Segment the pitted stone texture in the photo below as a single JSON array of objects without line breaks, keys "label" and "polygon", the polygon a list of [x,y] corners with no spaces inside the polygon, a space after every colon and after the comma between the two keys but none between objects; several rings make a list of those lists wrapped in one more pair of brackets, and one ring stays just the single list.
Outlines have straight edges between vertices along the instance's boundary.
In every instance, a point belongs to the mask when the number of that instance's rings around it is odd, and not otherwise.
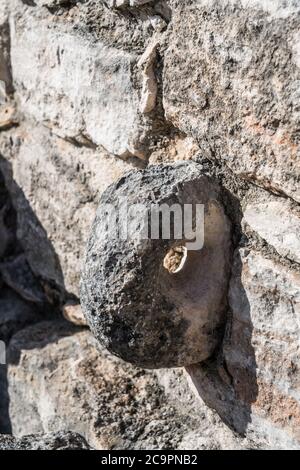
[{"label": "pitted stone texture", "polygon": [[104,349],[97,349],[96,340],[88,330],[83,331],[65,322],[43,322],[20,332],[12,338],[9,346],[7,376],[10,404],[9,411],[13,434],[19,437],[30,434],[45,433],[71,429],[83,436],[92,447],[98,449],[176,449],[186,433],[196,431],[204,425],[209,431],[209,424],[203,416],[201,420],[196,420],[184,410],[178,411],[171,405],[157,379],[155,372],[138,369],[111,355]]},{"label": "pitted stone texture", "polygon": [[[170,367],[193,363],[206,359],[214,350],[219,339],[219,328],[224,320],[230,252],[230,224],[224,213],[220,200],[219,187],[207,176],[201,173],[201,167],[193,162],[172,165],[161,165],[150,167],[143,171],[132,171],[108,188],[102,196],[87,248],[87,254],[81,282],[81,302],[91,328],[97,339],[113,353],[130,362],[146,368]],[[114,233],[105,233],[106,219],[101,205],[108,203],[117,206],[121,197],[126,197],[128,206],[143,204],[148,211],[153,204],[179,204],[183,210],[184,204],[203,204],[205,208],[205,237],[203,250],[188,251],[186,263],[181,271],[176,274],[169,273],[164,266],[164,259],[171,247],[182,245],[186,240],[174,239],[172,231],[170,240],[145,240],[144,229],[145,218],[141,211],[135,220],[136,230],[133,237],[123,240]]]},{"label": "pitted stone texture", "polygon": [[191,0],[187,1],[171,0],[172,14],[164,60],[164,106],[167,118],[177,127],[196,138],[202,150],[211,158],[220,159],[230,167],[232,171],[273,191],[280,191],[300,202],[299,136],[298,131],[300,94],[299,89],[300,78],[299,57],[299,24],[300,4],[296,1],[285,1]]},{"label": "pitted stone texture", "polygon": [[7,342],[15,332],[23,328],[27,325],[41,320],[45,316],[36,307],[34,304],[27,302],[21,298],[11,289],[5,286],[1,286],[0,307],[0,340]]},{"label": "pitted stone texture", "polygon": [[55,432],[57,433],[42,435],[29,435],[19,439],[17,439],[9,435],[0,435],[0,450],[88,450],[89,447],[83,437],[73,432]]},{"label": "pitted stone texture", "polygon": [[229,300],[232,316],[228,325],[222,349],[223,359],[218,362],[209,362],[204,365],[195,365],[187,368],[200,395],[208,405],[217,410],[224,420],[240,433],[250,437],[262,446],[277,449],[300,449],[300,409],[299,402],[300,384],[299,380],[300,338],[300,276],[298,270],[290,269],[257,252],[242,249],[235,252],[232,278],[230,283]]},{"label": "pitted stone texture", "polygon": [[6,184],[12,198],[17,214],[17,235],[33,272],[43,280],[54,282],[62,292],[67,291],[78,296],[79,279],[83,255],[90,227],[95,216],[99,196],[109,184],[116,180],[125,172],[132,168],[131,164],[111,156],[101,149],[97,150],[86,147],[78,147],[57,137],[44,127],[27,124],[5,134],[0,145],[0,151],[6,160],[0,158],[0,166],[5,176]]},{"label": "pitted stone texture", "polygon": [[[89,0],[28,0],[34,2],[35,5],[40,6],[55,8],[62,6],[66,7],[70,7],[74,5],[87,2]],[[23,2],[27,4],[26,0]]]}]

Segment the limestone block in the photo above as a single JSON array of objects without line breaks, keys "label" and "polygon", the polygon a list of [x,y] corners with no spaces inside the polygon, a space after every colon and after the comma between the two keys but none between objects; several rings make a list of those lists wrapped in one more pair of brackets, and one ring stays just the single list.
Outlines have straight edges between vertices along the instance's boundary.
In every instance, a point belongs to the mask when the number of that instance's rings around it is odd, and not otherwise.
[{"label": "limestone block", "polygon": [[287,200],[280,198],[270,198],[269,202],[248,204],[244,213],[244,218],[248,225],[265,240],[277,250],[279,254],[288,258],[293,261],[300,263],[300,211]]},{"label": "limestone block", "polygon": [[30,434],[55,432],[70,429],[84,437],[91,447],[98,449],[172,449],[177,447],[184,434],[198,426],[190,417],[178,413],[168,402],[161,387],[159,386],[154,373],[135,368],[111,356],[102,349],[97,349],[95,340],[88,330],[83,331],[65,322],[42,322],[20,332],[12,338],[8,352],[8,364],[7,377],[10,400],[9,411],[13,434],[18,437]]},{"label": "limestone block", "polygon": [[217,410],[224,420],[238,431],[265,447],[280,449],[300,449],[299,425],[300,421],[299,391],[300,325],[299,321],[300,297],[300,272],[285,267],[257,252],[248,253],[244,250],[236,250],[229,293],[229,303],[232,313],[232,317],[228,324],[222,350],[224,356],[219,361],[197,366],[187,368],[198,391],[207,404]]},{"label": "limestone block", "polygon": [[171,0],[172,20],[169,27],[164,58],[164,106],[167,119],[184,132],[196,138],[202,150],[211,158],[219,159],[238,175],[274,191],[278,191],[300,201],[299,179],[300,167],[298,130],[300,97],[299,88],[300,79],[299,56],[299,16],[300,6],[298,2],[270,1],[193,0],[186,3],[179,0]]},{"label": "limestone block", "polygon": [[94,218],[99,197],[108,185],[132,168],[131,164],[110,156],[104,150],[77,146],[53,135],[44,126],[26,125],[14,130],[7,137],[7,144],[3,138],[2,154],[8,160],[0,159],[0,163],[17,213],[17,235],[32,271],[43,280],[54,282],[62,292],[67,291],[78,296],[79,277],[86,243],[90,227]]},{"label": "limestone block", "polygon": [[41,9],[32,13],[32,9],[16,10],[10,19],[11,41],[11,58],[15,87],[20,109],[26,114],[54,129],[62,137],[80,138],[82,135],[89,139],[96,145],[101,145],[110,153],[121,156],[133,155],[144,158],[145,154],[141,137],[144,132],[141,126],[138,108],[139,98],[132,74],[132,69],[137,57],[136,53],[118,49],[104,41],[96,41],[63,25],[58,28],[49,20],[49,16]]},{"label": "limestone block", "polygon": [[52,434],[40,435],[42,434],[25,436],[23,438],[17,439],[10,435],[0,435],[0,450],[71,450],[88,450],[89,447],[83,438],[78,434],[71,432],[57,432]]}]

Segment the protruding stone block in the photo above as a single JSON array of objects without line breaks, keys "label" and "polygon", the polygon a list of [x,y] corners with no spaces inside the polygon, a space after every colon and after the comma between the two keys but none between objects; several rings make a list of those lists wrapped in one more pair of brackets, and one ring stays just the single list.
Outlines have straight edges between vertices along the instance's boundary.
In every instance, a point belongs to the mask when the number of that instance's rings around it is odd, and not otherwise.
[{"label": "protruding stone block", "polygon": [[[144,170],[130,172],[115,184],[111,185],[102,196],[88,245],[86,261],[81,284],[81,302],[89,323],[97,339],[113,353],[127,361],[146,368],[154,368],[180,366],[202,361],[212,354],[219,340],[219,328],[224,320],[230,255],[230,223],[224,212],[220,199],[219,187],[207,176],[201,172],[201,166],[193,162],[185,163],[181,162],[173,166],[161,165]],[[146,238],[145,229],[149,221],[145,221],[145,212],[135,209],[142,207],[151,214],[154,206],[162,209],[163,205],[172,210],[177,205],[184,211],[187,204],[195,208],[197,203],[204,206],[204,246],[188,250],[187,236],[180,237],[171,230],[169,239],[163,237],[163,231],[155,240],[151,231]],[[110,225],[110,232],[105,232],[106,225],[104,204],[117,205],[125,196],[127,205],[127,216],[134,208],[134,225],[136,229],[125,239],[115,236]],[[174,215],[174,227],[178,229],[179,222]],[[163,219],[160,224],[160,231],[166,228]],[[118,221],[125,222],[121,214]]]}]

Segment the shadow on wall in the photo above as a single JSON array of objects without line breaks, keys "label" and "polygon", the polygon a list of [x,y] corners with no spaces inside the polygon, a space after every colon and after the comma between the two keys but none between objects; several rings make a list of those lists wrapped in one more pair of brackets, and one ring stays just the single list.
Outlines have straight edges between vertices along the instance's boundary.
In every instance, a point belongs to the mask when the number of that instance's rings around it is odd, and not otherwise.
[{"label": "shadow on wall", "polygon": [[[9,415],[9,400],[8,389],[7,370],[7,366],[0,364],[0,434],[11,434],[12,430]],[[1,316],[1,311],[0,314]]]},{"label": "shadow on wall", "polygon": [[40,222],[32,208],[23,191],[13,179],[13,173],[11,164],[4,158],[0,154],[0,170],[4,177],[5,185],[8,191],[13,206],[17,215],[16,229],[17,233],[16,237],[17,241],[25,255],[29,265],[36,278],[45,286],[46,294],[50,296],[51,301],[56,300],[62,302],[66,296],[63,273],[61,267],[59,259],[52,244],[47,235],[46,231]]},{"label": "shadow on wall", "polygon": [[[222,345],[213,358],[203,363],[189,366],[187,370],[200,396],[209,407],[215,409],[227,425],[239,433],[244,435],[251,420],[251,405],[255,402],[258,392],[255,353],[251,343],[253,327],[251,320],[250,305],[242,281],[242,262],[237,250],[234,258],[230,286],[230,295],[235,297],[235,308],[232,312],[229,308],[227,323]],[[18,216],[18,236],[22,241],[21,249],[25,254],[30,267],[37,280],[43,285],[46,297],[46,303],[42,306],[38,319],[28,321],[24,317],[15,327],[14,332],[35,321],[47,319],[45,305],[50,305],[49,311],[53,319],[53,304],[64,302],[67,295],[64,288],[63,274],[57,255],[51,242],[47,237],[47,233],[36,216],[23,192],[13,179],[11,164],[0,155],[0,167],[5,179],[5,183]],[[9,402],[7,376],[7,370],[5,366],[0,366],[0,432],[10,433],[11,429],[9,418]],[[233,222],[234,228],[235,246],[239,245],[242,232],[241,227],[242,214],[239,201],[228,192],[224,193],[223,197],[228,215]],[[18,363],[19,357],[13,354],[8,360],[14,364]],[[32,308],[39,310],[39,306],[33,303]],[[45,343],[49,342],[52,338],[45,338]],[[1,310],[0,312],[0,334],[1,330]],[[0,296],[2,288],[0,283]],[[3,259],[7,256],[4,252]]]},{"label": "shadow on wall", "polygon": [[[242,261],[238,249],[234,252],[229,290],[229,304],[227,322],[222,344],[214,357],[203,363],[189,366],[186,369],[195,387],[197,393],[208,406],[216,411],[224,422],[232,429],[241,435],[245,435],[247,429],[252,420],[251,415],[252,404],[256,401],[258,395],[257,372],[257,365],[255,357],[255,351],[252,344],[253,325],[251,319],[251,309],[242,280]],[[240,246],[242,233],[241,227],[242,211],[238,200],[227,191],[224,197],[228,214],[233,222],[234,230],[235,246]],[[234,304],[234,309],[230,308]]]},{"label": "shadow on wall", "polygon": [[[12,336],[28,325],[44,320],[61,318],[58,307],[64,302],[67,295],[64,288],[64,280],[58,257],[51,242],[47,237],[47,233],[36,216],[22,190],[13,179],[11,164],[0,155],[0,311],[0,340],[4,341],[7,349]],[[0,365],[0,433],[11,433],[11,425],[9,415],[9,400],[7,370],[7,365]]]}]

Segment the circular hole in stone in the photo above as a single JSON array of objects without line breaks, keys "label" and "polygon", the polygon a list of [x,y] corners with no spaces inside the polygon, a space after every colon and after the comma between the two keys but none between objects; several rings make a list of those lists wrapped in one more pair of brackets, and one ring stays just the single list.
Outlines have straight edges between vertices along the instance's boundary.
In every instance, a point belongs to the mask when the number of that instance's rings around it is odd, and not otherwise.
[{"label": "circular hole in stone", "polygon": [[175,274],[180,272],[183,268],[187,260],[187,256],[188,252],[186,247],[184,246],[175,246],[170,249],[166,255],[163,261],[163,265],[166,270],[171,274]]}]

